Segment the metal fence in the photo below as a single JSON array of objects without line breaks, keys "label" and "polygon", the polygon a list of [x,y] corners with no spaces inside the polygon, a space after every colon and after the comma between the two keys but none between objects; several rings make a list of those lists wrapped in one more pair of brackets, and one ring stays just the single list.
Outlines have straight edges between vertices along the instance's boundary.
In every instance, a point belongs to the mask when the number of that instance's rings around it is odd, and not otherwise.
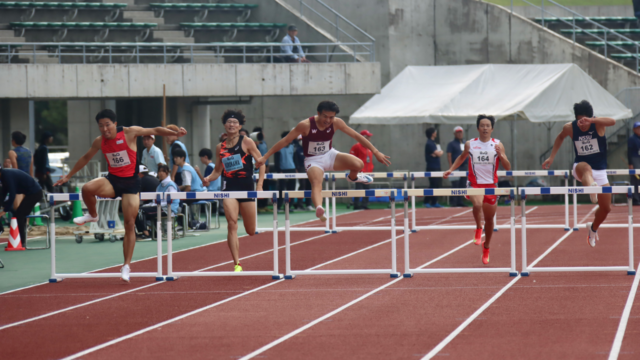
[{"label": "metal fence", "polygon": [[[175,63],[267,63],[288,62],[286,56],[281,53],[281,43],[227,43],[223,42],[194,44],[188,43],[113,43],[81,42],[57,43],[47,42],[17,43],[0,42],[0,62],[7,63],[29,62],[34,63],[109,63],[158,63],[162,64]],[[346,62],[375,61],[374,42],[339,42],[337,43],[300,43],[307,57],[316,62]]]}]

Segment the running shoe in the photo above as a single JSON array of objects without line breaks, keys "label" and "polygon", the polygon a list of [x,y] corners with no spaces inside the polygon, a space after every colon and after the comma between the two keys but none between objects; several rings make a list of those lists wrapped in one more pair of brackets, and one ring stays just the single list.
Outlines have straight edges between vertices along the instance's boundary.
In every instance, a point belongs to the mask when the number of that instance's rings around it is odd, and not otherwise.
[{"label": "running shoe", "polygon": [[588,243],[591,247],[595,247],[596,245],[596,240],[599,240],[599,235],[598,237],[597,231],[593,231],[592,228],[592,224],[590,221],[588,224],[587,222],[588,236]]},{"label": "running shoe", "polygon": [[319,218],[320,221],[325,222],[326,222],[327,219],[325,215],[325,211],[323,207],[322,206],[318,206],[316,209],[316,217]]},{"label": "running shoe", "polygon": [[310,205],[306,207],[306,210],[309,211],[314,211],[314,210],[313,206]]},{"label": "running shoe", "polygon": [[353,180],[348,176],[347,175],[347,179],[349,182],[360,183],[369,184],[373,182],[373,178],[371,176],[363,174],[358,174],[356,179],[354,180]]},{"label": "running shoe", "polygon": [[[590,194],[590,199],[593,204],[596,204],[597,202],[597,194]],[[599,185],[595,182],[591,184],[592,187],[596,187]]]},{"label": "running shoe", "polygon": [[121,269],[121,280],[125,281],[126,282],[130,282],[130,266],[125,264]]},{"label": "running shoe", "polygon": [[478,229],[477,228],[475,233],[474,240],[474,244],[477,245],[481,245],[482,243],[482,235],[483,229],[481,228]]},{"label": "running shoe", "polygon": [[243,269],[240,263],[236,264],[234,268],[234,272],[242,272],[243,270]]},{"label": "running shoe", "polygon": [[489,255],[490,249],[484,248],[483,246],[483,250],[482,261],[484,265],[485,263],[485,265],[489,263]]},{"label": "running shoe", "polygon": [[82,216],[83,217],[74,218],[73,221],[76,225],[81,226],[88,222],[97,222],[99,218],[97,215],[95,218],[93,217],[88,213]]}]

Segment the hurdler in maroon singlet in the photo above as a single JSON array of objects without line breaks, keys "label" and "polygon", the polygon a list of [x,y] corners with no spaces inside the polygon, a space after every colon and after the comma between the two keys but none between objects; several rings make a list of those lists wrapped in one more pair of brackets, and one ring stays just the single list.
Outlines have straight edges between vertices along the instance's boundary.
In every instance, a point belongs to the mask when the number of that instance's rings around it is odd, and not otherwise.
[{"label": "hurdler in maroon singlet", "polygon": [[317,127],[315,116],[309,117],[310,127],[308,135],[302,137],[304,153],[305,157],[309,157],[323,155],[331,150],[332,146],[332,139],[335,132],[333,124],[329,127],[327,129],[321,130]]}]

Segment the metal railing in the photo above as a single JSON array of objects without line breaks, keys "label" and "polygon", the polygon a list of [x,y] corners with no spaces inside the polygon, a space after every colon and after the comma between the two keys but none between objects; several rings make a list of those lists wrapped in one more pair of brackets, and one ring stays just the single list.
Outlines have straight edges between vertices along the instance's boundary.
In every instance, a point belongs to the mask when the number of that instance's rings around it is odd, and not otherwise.
[{"label": "metal railing", "polygon": [[[227,43],[223,42],[194,44],[190,43],[112,43],[82,42],[56,43],[49,42],[15,43],[0,42],[0,63],[13,63],[20,62],[19,58],[30,58],[32,63],[52,63],[145,63],[223,63],[226,59],[230,59],[229,63],[235,63],[288,62],[285,54],[281,53],[281,43]],[[306,48],[305,57],[313,56],[312,61],[317,62],[357,62],[364,59],[374,62],[373,43],[352,42],[342,43],[301,43],[301,47]],[[344,51],[349,48],[352,52]]]},{"label": "metal railing", "polygon": [[[620,51],[625,54],[630,55],[636,60],[635,72],[640,73],[640,42],[632,40],[629,38],[612,30],[593,20],[580,14],[575,11],[552,0],[541,0],[540,7],[526,0],[520,0],[534,7],[541,11],[541,25],[545,27],[545,14],[549,14],[556,18],[564,24],[572,26],[573,31],[572,36],[572,40],[575,45],[576,39],[576,30],[581,30],[582,34],[588,35],[604,43],[604,56],[608,58],[609,48],[610,47]],[[544,5],[545,1],[550,3],[570,13],[572,18],[571,22],[566,20],[559,16],[545,9]],[[604,31],[604,36],[601,37],[591,32],[576,25],[576,19],[583,21]],[[627,50],[619,46],[612,43],[612,41],[626,41],[635,44],[635,53]],[[511,13],[513,13],[513,0],[511,0]],[[610,40],[612,35],[615,40]]]},{"label": "metal railing", "polygon": [[[300,16],[311,20],[311,15],[321,20],[332,28],[334,36],[338,44],[345,36],[349,42],[356,43],[367,51],[371,53],[371,57],[369,61],[375,61],[375,38],[370,35],[345,17],[332,8],[321,0],[283,0],[287,3],[293,6],[297,6]],[[318,4],[317,6],[309,5],[308,3]]]}]

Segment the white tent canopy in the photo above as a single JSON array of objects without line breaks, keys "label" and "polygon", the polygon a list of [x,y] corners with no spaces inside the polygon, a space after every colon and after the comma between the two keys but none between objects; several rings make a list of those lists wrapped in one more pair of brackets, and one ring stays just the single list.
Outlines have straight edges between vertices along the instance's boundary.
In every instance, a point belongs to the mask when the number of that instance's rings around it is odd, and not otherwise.
[{"label": "white tent canopy", "polygon": [[633,113],[575,64],[529,65],[487,65],[437,66],[408,66],[376,95],[356,111],[350,118],[350,124],[371,124],[375,125],[432,123],[439,124],[474,124],[478,114],[494,115],[497,120],[513,119],[516,113],[518,118],[536,122],[565,122],[574,119],[573,104],[582,100],[588,100],[593,106],[595,116],[614,118],[618,120],[631,118]]}]

